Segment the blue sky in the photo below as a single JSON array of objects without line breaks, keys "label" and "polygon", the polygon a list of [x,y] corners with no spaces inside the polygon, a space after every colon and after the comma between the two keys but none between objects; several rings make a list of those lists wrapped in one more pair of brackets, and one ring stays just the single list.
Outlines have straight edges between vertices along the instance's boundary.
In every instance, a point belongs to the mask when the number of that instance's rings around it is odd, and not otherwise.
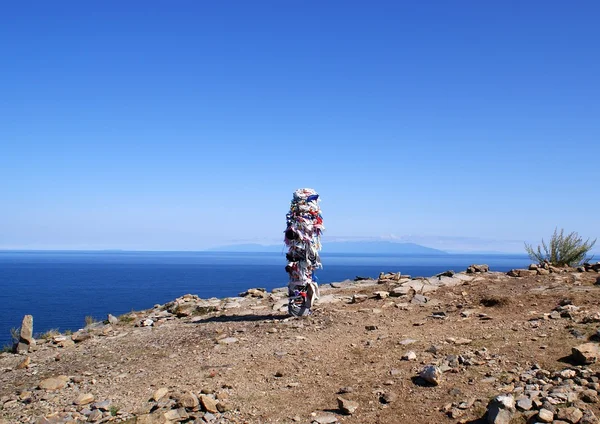
[{"label": "blue sky", "polygon": [[296,187],[312,187],[321,193],[327,239],[380,238],[414,241],[445,249],[522,251],[523,241],[535,242],[550,235],[556,226],[593,238],[600,237],[598,183],[600,179],[600,56],[598,52],[600,3],[552,1],[429,1],[425,2],[279,1],[186,1],[4,2],[0,15],[0,248],[189,250],[240,242],[279,242],[291,196]]}]

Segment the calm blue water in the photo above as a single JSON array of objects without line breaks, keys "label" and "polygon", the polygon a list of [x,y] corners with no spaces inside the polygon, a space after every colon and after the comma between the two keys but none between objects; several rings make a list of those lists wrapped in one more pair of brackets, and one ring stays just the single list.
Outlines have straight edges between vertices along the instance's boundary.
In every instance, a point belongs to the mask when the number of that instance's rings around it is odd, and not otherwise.
[{"label": "calm blue water", "polygon": [[[31,314],[34,318],[34,333],[41,333],[50,329],[75,330],[83,327],[86,315],[105,320],[107,313],[118,315],[131,311],[150,308],[155,304],[162,304],[187,293],[196,294],[203,298],[234,296],[250,287],[264,287],[268,290],[288,284],[284,268],[286,261],[283,253],[164,252],[18,252],[2,251],[0,258],[0,347],[10,342],[10,328],[19,327],[24,314]],[[351,279],[358,275],[375,277],[381,272],[400,272],[414,276],[430,276],[450,269],[461,271],[472,263],[488,263],[493,271],[503,271],[527,265],[530,261],[525,255],[455,255],[433,256],[331,255],[323,254],[322,258],[325,268],[317,273],[320,284]]]}]

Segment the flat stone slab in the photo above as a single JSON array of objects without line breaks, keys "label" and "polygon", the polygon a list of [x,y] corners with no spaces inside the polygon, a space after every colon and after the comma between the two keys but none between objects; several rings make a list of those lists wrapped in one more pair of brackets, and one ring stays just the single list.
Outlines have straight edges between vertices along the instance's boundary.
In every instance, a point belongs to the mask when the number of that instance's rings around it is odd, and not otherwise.
[{"label": "flat stone slab", "polygon": [[421,294],[425,294],[434,292],[440,288],[440,286],[436,286],[429,284],[424,284],[420,292]]},{"label": "flat stone slab", "polygon": [[327,304],[339,302],[341,300],[338,296],[331,294],[327,295],[326,295],[319,297],[319,299],[315,302],[318,304]]},{"label": "flat stone slab", "polygon": [[460,273],[456,274],[451,278],[460,280],[466,282],[472,281],[475,277],[469,276],[465,274],[461,274]]},{"label": "flat stone slab", "polygon": [[314,423],[321,424],[332,424],[337,423],[339,422],[338,418],[334,415],[329,413],[317,413],[312,422]]},{"label": "flat stone slab", "polygon": [[419,294],[425,284],[420,280],[412,280],[408,282],[403,284],[402,283],[402,287],[410,287],[414,289]]}]

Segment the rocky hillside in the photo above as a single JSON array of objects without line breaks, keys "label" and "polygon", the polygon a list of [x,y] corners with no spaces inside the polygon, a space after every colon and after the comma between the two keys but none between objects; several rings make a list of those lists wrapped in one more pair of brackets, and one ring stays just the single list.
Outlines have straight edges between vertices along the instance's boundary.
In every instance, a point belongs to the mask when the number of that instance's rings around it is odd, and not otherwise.
[{"label": "rocky hillside", "polygon": [[285,289],[270,293],[254,288],[238,297],[225,299],[203,299],[188,294],[167,304],[93,324],[71,335],[51,334],[35,341],[31,336],[36,321],[25,317],[18,352],[0,354],[0,423],[75,423],[79,422],[174,423],[510,423],[598,423],[600,374],[597,362],[600,318],[600,264],[576,270],[545,269],[515,270],[508,275],[488,271],[486,266],[474,266],[464,273],[449,272],[432,278],[412,278],[398,274],[382,274],[378,280],[349,281],[322,286],[321,298],[312,316],[294,320],[285,315]]}]

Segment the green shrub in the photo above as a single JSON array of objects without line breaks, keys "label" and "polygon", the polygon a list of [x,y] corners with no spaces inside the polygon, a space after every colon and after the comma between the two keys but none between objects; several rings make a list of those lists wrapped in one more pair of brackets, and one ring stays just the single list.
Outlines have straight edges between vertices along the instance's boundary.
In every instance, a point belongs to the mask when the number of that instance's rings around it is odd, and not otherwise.
[{"label": "green shrub", "polygon": [[135,319],[135,317],[129,314],[125,314],[118,317],[119,321],[119,322],[128,323],[133,322]]},{"label": "green shrub", "polygon": [[582,238],[575,231],[565,236],[562,228],[559,233],[556,228],[548,246],[542,238],[542,244],[537,246],[537,251],[532,246],[525,243],[525,248],[530,258],[535,261],[541,264],[547,261],[552,265],[557,266],[576,266],[584,262],[591,260],[593,258],[586,256],[595,244],[596,240],[590,242],[588,238],[584,243]]},{"label": "green shrub", "polygon": [[57,328],[53,329],[51,329],[43,333],[36,335],[35,339],[43,339],[47,340],[59,335],[60,335],[59,329]]},{"label": "green shrub", "polygon": [[11,337],[13,344],[15,344],[19,343],[20,339],[21,328],[19,327],[12,327],[10,331]]},{"label": "green shrub", "polygon": [[11,328],[10,332],[12,343],[3,345],[0,349],[0,353],[7,352],[14,352],[17,345],[20,339],[20,327],[14,328],[15,327]]}]

